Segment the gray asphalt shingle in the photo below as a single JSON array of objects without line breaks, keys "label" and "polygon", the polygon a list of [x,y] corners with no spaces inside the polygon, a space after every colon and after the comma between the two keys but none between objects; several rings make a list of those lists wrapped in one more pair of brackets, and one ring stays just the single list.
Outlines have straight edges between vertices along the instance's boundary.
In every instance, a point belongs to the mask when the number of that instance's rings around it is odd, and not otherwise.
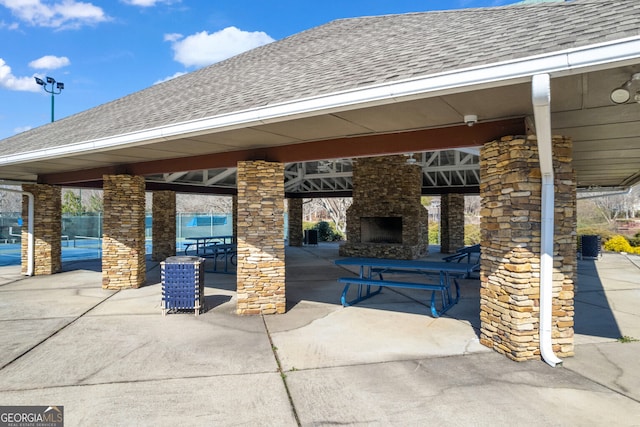
[{"label": "gray asphalt shingle", "polygon": [[224,61],[60,120],[1,141],[4,154],[13,154],[86,141],[313,96],[392,81],[482,65],[640,35],[640,3],[636,0],[576,0],[571,2],[522,5],[490,8],[403,14],[337,20],[255,49]]}]

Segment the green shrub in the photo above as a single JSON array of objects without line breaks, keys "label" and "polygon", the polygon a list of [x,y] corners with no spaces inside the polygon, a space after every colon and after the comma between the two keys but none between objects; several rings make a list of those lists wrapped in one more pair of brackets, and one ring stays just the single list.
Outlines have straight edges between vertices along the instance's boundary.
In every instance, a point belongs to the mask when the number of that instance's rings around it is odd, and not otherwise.
[{"label": "green shrub", "polygon": [[434,245],[440,244],[439,239],[439,223],[435,222],[430,222],[428,225],[428,238],[429,244]]},{"label": "green shrub", "polygon": [[481,242],[481,235],[480,228],[479,224],[465,224],[464,241],[464,245],[472,245],[477,244]]},{"label": "green shrub", "polygon": [[318,237],[319,241],[339,241],[343,239],[342,234],[335,229],[335,225],[326,221],[320,221],[312,228],[318,230]]},{"label": "green shrub", "polygon": [[585,235],[599,235],[604,243],[605,242],[617,234],[615,232],[605,227],[589,226],[579,226],[577,229],[578,236]]},{"label": "green shrub", "polygon": [[632,247],[627,238],[621,235],[615,235],[604,244],[604,249],[607,250],[617,252],[623,252],[635,254],[640,254],[640,247]]}]

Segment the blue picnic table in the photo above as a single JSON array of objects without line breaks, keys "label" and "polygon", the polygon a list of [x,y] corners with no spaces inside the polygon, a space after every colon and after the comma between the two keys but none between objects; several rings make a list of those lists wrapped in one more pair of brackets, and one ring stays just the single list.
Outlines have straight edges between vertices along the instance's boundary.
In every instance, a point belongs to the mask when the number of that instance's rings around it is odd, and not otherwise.
[{"label": "blue picnic table", "polygon": [[233,236],[199,236],[195,237],[188,237],[184,239],[190,241],[185,244],[184,254],[186,255],[191,246],[195,246],[196,255],[203,255],[207,254],[207,251],[214,253],[216,252],[216,245],[231,244],[233,243]]},{"label": "blue picnic table", "polygon": [[479,255],[481,252],[481,248],[480,244],[475,244],[473,245],[467,246],[457,249],[455,254],[450,255],[443,258],[444,261],[449,262],[459,262],[466,257],[467,263],[472,263],[472,256],[475,254]]},{"label": "blue picnic table", "polygon": [[[467,277],[479,268],[479,264],[462,264],[437,261],[385,259],[373,258],[354,257],[336,260],[335,264],[341,266],[352,266],[359,267],[359,277],[342,277],[337,280],[345,285],[341,297],[342,306],[349,306],[379,294],[384,287],[393,287],[431,291],[430,307],[433,317],[439,317],[459,301],[459,285],[457,279]],[[383,276],[387,274],[416,274],[418,281],[390,281]],[[351,285],[357,285],[357,296],[351,300],[347,300],[347,295]],[[455,296],[452,290],[452,282],[455,288]],[[436,295],[440,295],[440,301],[436,301]],[[378,288],[373,291],[372,287]]]},{"label": "blue picnic table", "polygon": [[[223,273],[230,274],[235,272],[229,269],[230,265],[236,265],[237,251],[237,244],[233,243],[224,243],[222,244],[217,244],[213,247],[213,251],[203,254],[202,257],[212,259],[213,261],[213,270],[207,270],[207,272],[214,273]],[[220,258],[223,262],[223,267],[218,270],[218,261]]]}]

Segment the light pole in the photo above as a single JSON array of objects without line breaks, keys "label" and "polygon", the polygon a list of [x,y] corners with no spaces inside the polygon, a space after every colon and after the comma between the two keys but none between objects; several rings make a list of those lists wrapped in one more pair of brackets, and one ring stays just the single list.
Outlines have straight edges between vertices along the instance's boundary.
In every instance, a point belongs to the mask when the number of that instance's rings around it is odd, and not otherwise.
[{"label": "light pole", "polygon": [[[45,91],[46,92],[51,94],[51,122],[55,121],[54,120],[54,95],[59,95],[64,88],[64,83],[60,82],[56,82],[54,78],[47,76],[45,81],[35,76],[35,80],[37,84],[42,86]],[[51,84],[51,88],[50,91],[47,87],[47,84]]]}]

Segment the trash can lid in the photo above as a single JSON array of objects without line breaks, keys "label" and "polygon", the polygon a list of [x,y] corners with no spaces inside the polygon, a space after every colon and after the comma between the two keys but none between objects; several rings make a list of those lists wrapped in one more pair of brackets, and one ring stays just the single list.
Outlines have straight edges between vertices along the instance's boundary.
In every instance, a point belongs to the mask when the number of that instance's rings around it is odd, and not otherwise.
[{"label": "trash can lid", "polygon": [[204,259],[200,257],[196,256],[171,256],[173,257],[169,257],[163,262],[172,264],[177,263],[195,263],[202,262]]}]

